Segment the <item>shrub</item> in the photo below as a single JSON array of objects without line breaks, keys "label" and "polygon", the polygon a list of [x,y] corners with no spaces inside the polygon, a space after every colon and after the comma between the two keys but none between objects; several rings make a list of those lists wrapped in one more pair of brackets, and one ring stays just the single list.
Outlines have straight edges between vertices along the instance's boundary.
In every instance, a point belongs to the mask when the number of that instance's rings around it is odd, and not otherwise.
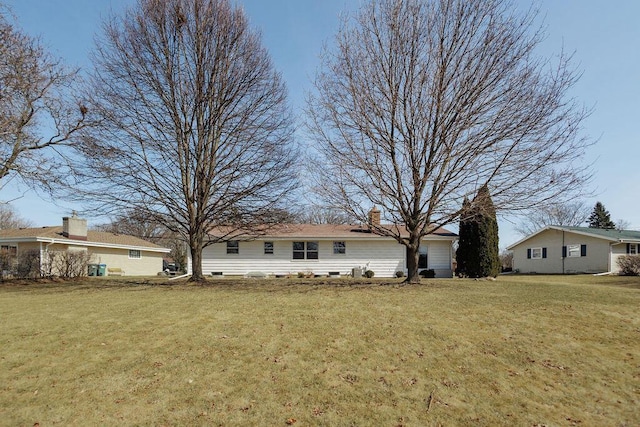
[{"label": "shrub", "polygon": [[401,278],[405,276],[404,272],[399,270],[395,272],[395,275],[397,278]]},{"label": "shrub", "polygon": [[624,255],[626,256],[621,256],[617,259],[617,263],[620,268],[620,275],[631,276],[636,276],[640,275],[640,256],[634,255]]},{"label": "shrub", "polygon": [[65,251],[53,251],[48,253],[47,261],[48,265],[44,266],[44,275],[56,275],[63,278],[72,278],[83,277],[87,275],[87,268],[92,258],[92,254],[87,251],[81,250],[67,250]]},{"label": "shrub", "polygon": [[435,278],[435,271],[432,269],[425,269],[427,270],[423,270],[420,272],[420,276],[424,278]]},{"label": "shrub", "polygon": [[303,278],[305,277],[305,273],[303,272],[298,272],[297,275],[298,278]]},{"label": "shrub", "polygon": [[375,277],[373,276],[375,275],[374,271],[370,270],[366,270],[364,273],[364,277],[369,278]]},{"label": "shrub", "polygon": [[19,254],[18,258],[16,271],[17,277],[24,278],[32,278],[40,276],[40,251],[35,249],[23,251]]}]

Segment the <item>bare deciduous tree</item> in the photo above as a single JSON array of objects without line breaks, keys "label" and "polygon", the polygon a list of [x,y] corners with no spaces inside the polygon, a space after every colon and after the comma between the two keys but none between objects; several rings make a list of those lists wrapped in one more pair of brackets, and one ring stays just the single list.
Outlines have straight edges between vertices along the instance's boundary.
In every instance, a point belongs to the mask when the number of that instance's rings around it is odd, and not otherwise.
[{"label": "bare deciduous tree", "polygon": [[574,201],[576,202],[556,203],[552,203],[544,204],[528,211],[525,219],[523,220],[514,227],[516,231],[524,236],[534,233],[549,225],[564,226],[580,226],[585,223],[589,216],[590,212],[590,208],[582,201]]},{"label": "bare deciduous tree", "polygon": [[135,208],[117,215],[108,223],[100,224],[94,227],[96,230],[119,234],[123,234],[137,237],[167,248],[171,249],[169,256],[179,265],[181,269],[186,269],[186,249],[184,239],[177,233],[169,229],[164,225],[153,220],[153,218],[146,217],[144,211]]},{"label": "bare deciduous tree", "polygon": [[623,219],[619,219],[615,222],[616,226],[616,230],[626,230],[631,228],[631,223],[628,221]]},{"label": "bare deciduous tree", "polygon": [[10,229],[32,227],[32,222],[28,220],[21,217],[15,210],[12,206],[8,204],[0,203],[0,230],[5,229]]},{"label": "bare deciduous tree", "polygon": [[571,196],[589,176],[588,168],[577,165],[589,142],[579,135],[580,124],[588,112],[566,96],[578,77],[570,66],[568,57],[562,54],[553,62],[537,56],[535,50],[544,35],[535,25],[536,11],[517,14],[508,0],[374,0],[365,3],[353,19],[344,21],[336,37],[336,47],[324,53],[322,68],[315,80],[316,93],[309,96],[308,108],[309,126],[323,168],[317,172],[319,196],[353,216],[365,220],[367,211],[374,205],[383,210],[383,216],[392,226],[372,227],[373,232],[393,237],[407,248],[408,282],[418,281],[417,261],[420,239],[442,226],[457,221],[464,197],[472,198],[484,184],[489,187],[496,209],[500,212],[527,208],[542,201]]},{"label": "bare deciduous tree", "polygon": [[39,184],[49,189],[56,176],[54,172],[58,167],[58,160],[53,149],[69,143],[73,135],[85,126],[86,108],[78,103],[73,96],[73,85],[77,77],[77,71],[69,71],[55,58],[45,51],[38,40],[26,35],[13,25],[5,14],[0,14],[0,188],[4,187],[13,177],[31,186]]},{"label": "bare deciduous tree", "polygon": [[295,214],[296,222],[308,224],[348,224],[352,222],[349,218],[343,211],[329,207],[317,206],[312,205],[304,208],[297,214]]},{"label": "bare deciduous tree", "polygon": [[136,208],[117,214],[110,222],[96,225],[94,228],[99,231],[128,235],[133,236],[158,244],[167,235],[168,231],[166,227],[150,218],[146,217],[143,211]]},{"label": "bare deciduous tree", "polygon": [[[292,143],[292,119],[287,103],[285,86],[261,43],[261,36],[251,29],[242,9],[233,7],[229,0],[139,0],[138,5],[106,23],[104,37],[98,43],[94,58],[96,70],[92,76],[89,106],[101,123],[85,134],[87,145],[82,147],[83,160],[77,166],[76,175],[85,190],[83,197],[103,203],[98,209],[114,212],[135,208],[151,220],[179,233],[190,246],[193,268],[192,281],[202,280],[202,251],[207,245],[259,232],[261,226],[277,219],[272,213],[286,198],[294,186],[296,150]],[[226,226],[224,235],[213,237],[208,232],[216,226]]]}]

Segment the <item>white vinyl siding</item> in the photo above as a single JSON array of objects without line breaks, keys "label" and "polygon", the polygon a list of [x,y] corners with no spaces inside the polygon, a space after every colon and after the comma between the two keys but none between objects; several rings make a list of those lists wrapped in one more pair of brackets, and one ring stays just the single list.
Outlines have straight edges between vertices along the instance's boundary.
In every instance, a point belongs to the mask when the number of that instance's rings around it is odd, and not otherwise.
[{"label": "white vinyl siding", "polygon": [[[203,271],[206,276],[213,272],[221,272],[227,276],[242,276],[250,272],[261,272],[274,275],[294,275],[298,272],[312,272],[316,274],[326,275],[330,272],[338,272],[342,275],[350,274],[353,268],[366,268],[374,271],[376,277],[394,277],[396,271],[406,271],[406,254],[405,247],[390,239],[388,240],[345,240],[346,254],[334,254],[334,240],[318,241],[318,259],[292,259],[293,242],[289,240],[273,241],[274,254],[264,255],[264,241],[243,242],[241,256],[226,255],[225,244],[216,244],[206,247],[203,251]],[[428,248],[428,267],[434,269],[439,277],[451,277],[451,241],[434,241],[422,243]]]}]

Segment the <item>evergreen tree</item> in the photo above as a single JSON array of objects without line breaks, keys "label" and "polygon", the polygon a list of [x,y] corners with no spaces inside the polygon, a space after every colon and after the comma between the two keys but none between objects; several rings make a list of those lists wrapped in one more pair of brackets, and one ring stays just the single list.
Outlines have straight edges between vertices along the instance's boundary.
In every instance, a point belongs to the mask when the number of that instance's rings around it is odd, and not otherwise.
[{"label": "evergreen tree", "polygon": [[462,276],[466,275],[469,256],[473,243],[473,234],[472,227],[473,223],[472,218],[468,217],[471,215],[469,200],[465,197],[463,203],[460,217],[459,234],[458,247],[456,251],[456,261],[457,263],[456,274]]},{"label": "evergreen tree", "polygon": [[465,200],[461,217],[459,246],[457,252],[458,274],[470,277],[496,277],[500,271],[500,262],[498,246],[498,228],[495,209],[487,186],[485,185],[479,191],[471,204]]},{"label": "evergreen tree", "polygon": [[475,277],[495,277],[500,273],[501,265],[499,254],[499,243],[498,226],[495,208],[488,188],[485,184],[479,191],[474,202],[478,207],[479,212],[478,217],[478,260],[477,269],[475,272]]},{"label": "evergreen tree", "polygon": [[602,203],[598,201],[595,206],[588,220],[589,224],[589,228],[609,229],[613,229],[616,227],[614,222],[610,219],[610,213],[607,211]]}]

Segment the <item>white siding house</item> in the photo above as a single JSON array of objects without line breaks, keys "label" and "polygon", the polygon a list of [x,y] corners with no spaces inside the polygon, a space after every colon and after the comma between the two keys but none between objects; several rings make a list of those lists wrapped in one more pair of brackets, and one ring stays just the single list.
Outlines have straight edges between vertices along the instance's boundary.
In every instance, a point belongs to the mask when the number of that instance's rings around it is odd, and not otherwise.
[{"label": "white siding house", "polygon": [[640,247],[640,231],[620,230],[610,230],[580,227],[548,226],[511,245],[507,249],[513,251],[513,270],[522,273],[557,274],[619,272],[617,261],[619,256],[629,254],[637,254]]},{"label": "white siding house", "polygon": [[[256,239],[244,241],[240,240],[210,245],[204,249],[202,265],[204,274],[243,276],[252,273],[261,273],[274,276],[295,275],[299,272],[307,274],[326,275],[332,274],[347,275],[355,268],[374,271],[376,277],[394,277],[397,271],[407,274],[406,252],[405,247],[392,238],[380,236],[370,232],[366,227],[350,225],[305,225],[283,225],[267,235]],[[420,269],[433,269],[438,277],[452,277],[452,244],[458,238],[455,234],[440,228],[424,239],[421,245]],[[189,258],[189,272],[191,272],[191,259]]]}]

